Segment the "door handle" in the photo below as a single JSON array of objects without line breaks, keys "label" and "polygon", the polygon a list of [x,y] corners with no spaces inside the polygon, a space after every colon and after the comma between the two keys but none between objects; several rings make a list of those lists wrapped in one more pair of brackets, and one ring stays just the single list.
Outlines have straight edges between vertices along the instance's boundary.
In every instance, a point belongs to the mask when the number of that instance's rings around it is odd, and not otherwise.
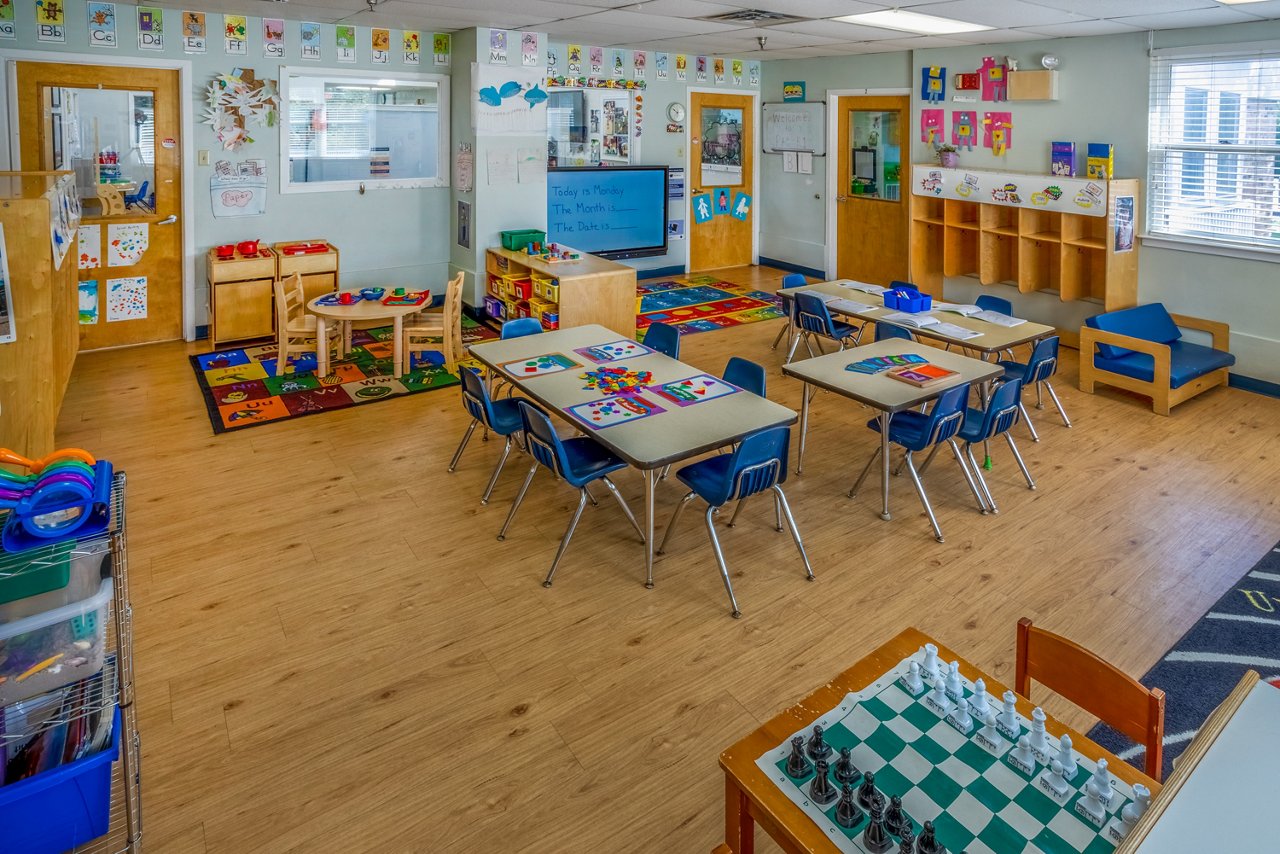
[{"label": "door handle", "polygon": [[169,215],[168,217],[155,223],[155,225],[164,225],[173,224],[177,222],[177,215]]}]

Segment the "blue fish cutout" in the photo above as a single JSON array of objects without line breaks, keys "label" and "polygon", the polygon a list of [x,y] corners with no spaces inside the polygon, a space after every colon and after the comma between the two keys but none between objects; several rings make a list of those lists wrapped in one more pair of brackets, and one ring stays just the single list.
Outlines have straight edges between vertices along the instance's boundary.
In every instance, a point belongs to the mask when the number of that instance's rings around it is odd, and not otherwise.
[{"label": "blue fish cutout", "polygon": [[524,93],[523,97],[528,103],[531,109],[548,99],[548,94],[542,90],[535,84],[531,89]]},{"label": "blue fish cutout", "polygon": [[521,91],[521,87],[519,83],[514,81],[508,81],[502,85],[498,93],[502,99],[513,97]]},{"label": "blue fish cutout", "polygon": [[478,92],[479,100],[483,103],[490,106],[500,106],[501,102],[501,98],[497,90],[493,86],[483,88]]}]

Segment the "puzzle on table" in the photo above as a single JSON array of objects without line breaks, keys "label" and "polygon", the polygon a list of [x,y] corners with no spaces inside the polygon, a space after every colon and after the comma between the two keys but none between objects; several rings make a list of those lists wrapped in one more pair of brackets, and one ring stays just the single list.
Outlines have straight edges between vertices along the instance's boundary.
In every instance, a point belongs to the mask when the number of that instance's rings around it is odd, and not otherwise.
[{"label": "puzzle on table", "polygon": [[840,705],[756,760],[757,766],[822,829],[842,852],[898,852],[905,834],[916,838],[912,851],[981,854],[1106,854],[1114,850],[1148,806],[1151,793],[1141,784],[1131,787],[1113,776],[1102,759],[1097,764],[1072,750],[1069,738],[1046,733],[1044,712],[1036,708],[1030,720],[1017,713],[1011,691],[1002,698],[989,697],[981,680],[973,684],[939,661],[931,643],[862,689],[845,696]]},{"label": "puzzle on table", "polygon": [[665,411],[664,408],[645,398],[637,395],[624,395],[572,406],[567,408],[567,412],[589,427],[597,430],[623,423],[637,420]]},{"label": "puzzle on table", "polygon": [[499,367],[505,371],[520,378],[529,378],[562,371],[571,368],[581,367],[579,363],[560,353],[553,353],[524,359],[518,359],[500,364]]},{"label": "puzzle on table", "polygon": [[606,344],[575,349],[574,352],[593,362],[598,364],[616,361],[637,356],[647,355],[655,351],[643,345],[631,340],[620,340]]},{"label": "puzzle on table", "polygon": [[722,397],[740,391],[737,387],[721,379],[706,374],[650,387],[647,389],[664,400],[683,407]]}]

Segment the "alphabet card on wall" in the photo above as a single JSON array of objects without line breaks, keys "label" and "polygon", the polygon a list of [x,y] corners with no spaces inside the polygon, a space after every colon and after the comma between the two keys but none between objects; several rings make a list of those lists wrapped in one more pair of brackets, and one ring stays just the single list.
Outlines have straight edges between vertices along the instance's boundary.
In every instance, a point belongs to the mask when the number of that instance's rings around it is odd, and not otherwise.
[{"label": "alphabet card on wall", "polygon": [[89,43],[91,47],[117,48],[116,17],[115,3],[88,2],[87,7]]},{"label": "alphabet card on wall", "polygon": [[372,28],[371,33],[371,59],[374,64],[387,64],[389,60],[391,39],[389,29],[383,28]]},{"label": "alphabet card on wall", "polygon": [[284,23],[283,19],[277,19],[263,18],[263,43],[264,57],[278,59],[284,59],[285,44]]},{"label": "alphabet card on wall", "polygon": [[1007,69],[1005,64],[997,62],[996,56],[988,56],[983,58],[979,71],[981,78],[981,96],[984,101],[1007,101]]},{"label": "alphabet card on wall", "polygon": [[35,14],[37,29],[37,40],[44,42],[53,42],[62,43],[66,42],[65,23],[65,9],[61,0],[36,0],[35,7]]},{"label": "alphabet card on wall", "polygon": [[402,35],[403,55],[404,64],[415,66],[420,64],[421,52],[421,33],[417,31],[405,30]]},{"label": "alphabet card on wall", "polygon": [[944,138],[944,120],[945,110],[936,108],[921,109],[921,141],[932,144],[940,144]]},{"label": "alphabet card on wall", "polygon": [[356,27],[349,25],[337,25],[335,29],[336,59],[340,62],[357,62],[356,36]]},{"label": "alphabet card on wall", "polygon": [[144,50],[160,51],[164,50],[163,31],[163,10],[155,7],[141,7],[137,8],[138,36],[138,48]]},{"label": "alphabet card on wall", "polygon": [[539,63],[540,52],[539,45],[539,35],[535,32],[521,32],[521,53],[523,66],[537,66]]},{"label": "alphabet card on wall", "polygon": [[695,80],[698,82],[706,82],[708,73],[708,56],[696,56],[695,63]]},{"label": "alphabet card on wall", "polygon": [[8,2],[0,5],[0,39],[16,39],[15,14],[15,9],[12,2]]},{"label": "alphabet card on wall", "polygon": [[645,78],[647,59],[647,52],[642,50],[633,51],[633,78],[637,80],[641,80]]},{"label": "alphabet card on wall", "polygon": [[976,141],[976,112],[967,110],[952,111],[952,124],[951,143],[957,147],[972,151]]},{"label": "alphabet card on wall", "polygon": [[504,65],[508,64],[508,46],[507,39],[508,35],[506,30],[494,29],[490,31],[488,62],[492,64],[500,64]]},{"label": "alphabet card on wall", "polygon": [[983,119],[984,133],[984,147],[990,148],[994,156],[1003,156],[1012,145],[1012,124],[1010,112],[986,112]]},{"label": "alphabet card on wall", "polygon": [[247,51],[247,20],[245,15],[224,15],[224,50],[227,55],[245,55]]},{"label": "alphabet card on wall", "polygon": [[182,33],[183,49],[185,53],[196,54],[204,54],[207,50],[207,18],[205,13],[199,12],[183,11],[182,16]]},{"label": "alphabet card on wall", "polygon": [[945,91],[946,67],[926,66],[921,68],[921,100],[927,102],[941,102],[945,100]]},{"label": "alphabet card on wall", "polygon": [[590,74],[595,75],[603,74],[604,56],[602,47],[590,46],[588,50]]},{"label": "alphabet card on wall", "polygon": [[433,33],[433,63],[437,66],[442,66],[449,65],[451,52],[451,35],[447,33]]}]

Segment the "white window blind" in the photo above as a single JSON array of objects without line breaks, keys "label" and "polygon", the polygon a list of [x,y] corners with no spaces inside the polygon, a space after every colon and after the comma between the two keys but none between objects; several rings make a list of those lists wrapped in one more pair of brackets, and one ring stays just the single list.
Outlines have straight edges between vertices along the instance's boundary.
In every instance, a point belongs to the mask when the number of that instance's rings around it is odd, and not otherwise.
[{"label": "white window blind", "polygon": [[1149,144],[1148,232],[1155,236],[1219,245],[1280,250],[1280,48],[1247,54],[1156,55],[1152,61]]}]

